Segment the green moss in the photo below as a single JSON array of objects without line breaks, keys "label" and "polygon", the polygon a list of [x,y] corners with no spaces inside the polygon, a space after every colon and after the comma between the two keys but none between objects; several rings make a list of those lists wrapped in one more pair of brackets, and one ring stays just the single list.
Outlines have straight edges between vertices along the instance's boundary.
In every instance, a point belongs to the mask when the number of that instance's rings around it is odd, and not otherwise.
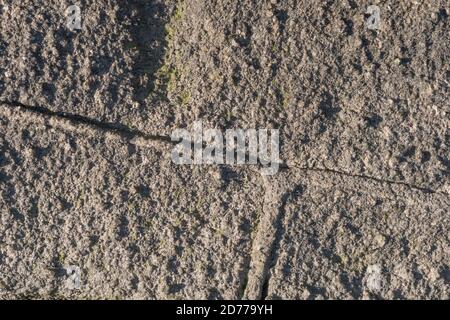
[{"label": "green moss", "polygon": [[174,197],[177,201],[180,197],[181,195],[181,189],[177,189],[174,193]]},{"label": "green moss", "polygon": [[137,212],[137,208],[136,203],[132,202],[129,202],[128,205],[128,210],[130,214],[133,214]]},{"label": "green moss", "polygon": [[164,65],[158,70],[157,75],[159,85],[163,86],[164,91],[168,92],[172,92],[175,91],[178,74],[177,69]]},{"label": "green moss", "polygon": [[183,18],[184,14],[184,9],[182,8],[183,2],[184,1],[179,1],[176,8],[175,12],[172,18],[173,20],[177,22],[179,21]]},{"label": "green moss", "polygon": [[150,230],[152,229],[152,221],[153,220],[149,219],[145,221],[145,227]]},{"label": "green moss", "polygon": [[[177,59],[177,53],[172,51],[173,43],[176,33],[177,28],[177,24],[183,19],[184,15],[184,9],[183,7],[184,1],[178,1],[174,12],[169,21],[165,26],[165,40],[167,44],[167,52],[164,58],[165,63],[162,65],[156,73],[157,77],[157,82],[159,86],[162,86],[162,90],[166,95],[171,92],[175,90],[178,77],[179,73],[176,69],[168,64],[167,61],[171,60],[171,56],[174,55]],[[188,96],[184,95],[181,100],[185,102]]]},{"label": "green moss", "polygon": [[59,252],[58,255],[58,262],[62,265],[66,264],[65,263],[66,257],[65,253],[61,252]]},{"label": "green moss", "polygon": [[271,48],[271,52],[273,53],[277,53],[278,52],[278,48],[276,44],[274,44]]},{"label": "green moss", "polygon": [[191,97],[189,92],[187,91],[183,91],[180,96],[180,99],[179,99],[182,106],[188,105],[190,101],[190,99]]},{"label": "green moss", "polygon": [[279,102],[280,102],[282,107],[284,108],[288,107],[288,106],[290,102],[290,94],[280,85],[274,80],[272,81],[272,85],[275,89],[276,97]]},{"label": "green moss", "polygon": [[167,86],[168,92],[173,92],[176,87],[177,77],[177,73],[176,69],[170,68],[168,74]]},{"label": "green moss", "polygon": [[169,45],[172,41],[174,37],[175,33],[175,29],[169,24],[168,23],[165,27],[166,36],[166,40]]},{"label": "green moss", "polygon": [[229,122],[234,118],[233,114],[231,110],[227,109],[226,112],[225,118],[226,116],[226,121]]}]

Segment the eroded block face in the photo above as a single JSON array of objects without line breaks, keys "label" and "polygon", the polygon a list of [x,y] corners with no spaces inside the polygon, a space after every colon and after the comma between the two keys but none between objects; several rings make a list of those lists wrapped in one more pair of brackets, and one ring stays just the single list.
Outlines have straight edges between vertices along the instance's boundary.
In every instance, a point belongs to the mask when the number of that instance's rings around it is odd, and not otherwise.
[{"label": "eroded block face", "polygon": [[332,2],[296,1],[260,2],[244,1],[198,1],[191,1],[184,11],[184,18],[177,26],[174,38],[177,45],[169,49],[168,61],[177,76],[167,97],[174,103],[189,99],[188,108],[179,108],[175,122],[179,127],[200,117],[220,127],[272,127],[281,129],[283,159],[292,163],[314,165],[319,163],[331,169],[337,168],[354,173],[370,175],[438,189],[448,186],[449,159],[448,112],[448,9],[444,0],[419,3],[391,1],[378,5],[380,12],[380,27],[376,30],[368,28],[366,11],[372,3],[368,1],[338,1]]},{"label": "eroded block face", "polygon": [[448,195],[428,194],[395,185],[382,185],[359,178],[345,178],[333,174],[327,177],[319,173],[307,176],[300,174],[287,177],[292,183],[284,185],[280,194],[280,204],[278,214],[279,227],[271,258],[273,262],[268,273],[265,293],[269,299],[413,299],[418,296],[429,299],[448,299],[450,285],[448,276],[449,268],[449,235],[447,226],[450,221]]},{"label": "eroded block face", "polygon": [[148,133],[169,135],[177,128],[191,126],[199,118],[211,127],[278,128],[281,132],[282,159],[293,164],[316,164],[364,175],[376,176],[443,191],[448,188],[449,155],[448,118],[447,9],[443,1],[420,3],[394,2],[379,6],[380,20],[377,29],[367,27],[367,10],[369,2],[313,5],[310,1],[288,1],[264,3],[225,1],[134,1],[130,2],[84,1],[80,4],[81,29],[70,31],[67,18],[68,1],[50,1],[43,5],[37,1],[7,2],[2,7],[2,31],[0,35],[0,96],[3,100],[20,102],[32,106],[42,106],[53,111],[68,112],[110,122],[123,124]]},{"label": "eroded block face", "polygon": [[[153,145],[137,146],[120,136],[94,130],[86,126],[1,108],[0,163],[1,222],[0,251],[0,297],[5,298],[90,298],[97,299],[132,298],[149,299],[189,298],[234,299],[241,297],[250,258],[251,236],[251,223],[259,216],[261,190],[257,183],[258,176],[242,168],[232,169],[204,167],[175,166],[170,159],[170,146]],[[77,287],[67,272],[79,268],[80,281]]]},{"label": "eroded block face", "polygon": [[76,10],[69,1],[28,1],[4,1],[0,8],[1,25],[0,40],[0,96],[2,100],[16,101],[33,106],[41,106],[54,111],[71,113],[111,122],[120,122],[132,126],[138,126],[144,122],[146,113],[144,105],[144,100],[159,102],[155,87],[157,70],[162,66],[167,45],[165,27],[173,10],[173,2],[156,0],[148,1],[135,0],[131,1],[79,1]]},{"label": "eroded block face", "polygon": [[[0,298],[187,299],[381,299],[448,299],[450,295],[449,275],[450,149],[448,89],[449,76],[448,57],[448,1],[325,1],[295,0],[272,1],[198,0],[81,0],[75,4],[67,0],[1,0],[0,9]],[[248,132],[279,130],[277,174],[263,177],[261,164],[223,165],[194,161],[192,165],[177,165],[171,157],[175,142],[170,138],[178,128],[195,137],[196,123],[219,134],[223,147],[227,131]],[[203,148],[209,144],[206,140],[188,141],[187,146]],[[253,155],[246,151],[236,153],[248,160]]]}]

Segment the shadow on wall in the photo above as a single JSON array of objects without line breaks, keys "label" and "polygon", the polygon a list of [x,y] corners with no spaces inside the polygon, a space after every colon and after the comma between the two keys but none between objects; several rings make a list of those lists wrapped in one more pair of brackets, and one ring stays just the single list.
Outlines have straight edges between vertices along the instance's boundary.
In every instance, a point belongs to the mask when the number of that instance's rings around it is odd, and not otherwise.
[{"label": "shadow on wall", "polygon": [[[81,30],[69,30],[63,5],[54,7],[49,4],[33,7],[13,4],[7,12],[0,4],[0,16],[3,20],[0,36],[0,99],[7,101],[18,101],[45,106],[54,110],[74,113],[97,118],[112,114],[111,110],[123,102],[123,98],[128,95],[127,88],[131,86],[134,100],[142,101],[155,91],[154,84],[157,70],[161,68],[167,47],[165,27],[169,20],[175,0],[135,0],[105,1],[83,0],[78,2],[82,17]],[[133,52],[131,74],[127,72],[130,66],[121,59],[125,51],[123,47]],[[117,11],[115,21],[122,25],[116,29],[108,22],[109,13]],[[84,20],[90,14],[89,26],[85,27]],[[22,61],[22,56],[26,58],[27,63],[20,65],[16,61]],[[101,104],[97,104],[96,96],[101,98]],[[121,27],[126,29],[125,39]],[[112,67],[117,62],[117,68]]]},{"label": "shadow on wall", "polygon": [[134,99],[138,101],[144,101],[155,89],[156,73],[162,64],[167,46],[165,25],[169,22],[170,16],[170,8],[159,0],[131,0],[129,1],[120,1],[120,8],[119,15],[125,17],[131,17],[131,25],[129,31],[131,35],[132,41],[129,45],[138,50],[138,55],[133,67],[133,77]]}]

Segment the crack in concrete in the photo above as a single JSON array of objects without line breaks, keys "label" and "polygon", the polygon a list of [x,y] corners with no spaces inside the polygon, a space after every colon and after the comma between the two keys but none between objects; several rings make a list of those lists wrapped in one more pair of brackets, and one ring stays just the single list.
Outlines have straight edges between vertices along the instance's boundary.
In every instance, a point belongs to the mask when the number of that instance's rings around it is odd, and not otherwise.
[{"label": "crack in concrete", "polygon": [[270,178],[266,176],[262,176],[264,188],[264,200],[261,217],[258,224],[255,228],[256,235],[252,242],[250,261],[247,276],[248,283],[243,294],[243,299],[258,300],[264,298],[264,287],[267,281],[267,275],[269,271],[271,259],[270,258],[274,251],[274,247],[278,235],[277,233],[280,216],[277,208],[280,208],[277,197],[278,193],[278,184]]},{"label": "crack in concrete", "polygon": [[178,142],[173,142],[169,136],[157,135],[150,135],[136,129],[131,128],[122,124],[118,123],[103,122],[95,119],[80,115],[64,112],[56,112],[41,106],[32,106],[24,104],[20,102],[14,101],[0,100],[0,105],[9,107],[22,109],[23,111],[50,117],[54,117],[63,120],[68,120],[76,124],[83,124],[101,131],[113,132],[129,139],[138,138],[142,138],[146,140],[157,141],[174,144]]},{"label": "crack in concrete", "polygon": [[[243,275],[242,284],[239,294],[239,299],[247,299],[258,300],[267,298],[272,268],[276,265],[280,246],[284,232],[283,221],[286,214],[286,206],[291,198],[302,192],[302,186],[298,185],[290,191],[286,191],[281,197],[279,182],[274,177],[262,176],[262,180],[264,191],[264,201],[261,216],[255,227],[256,234],[250,245],[251,251],[247,268]],[[47,117],[52,117],[64,120],[68,120],[75,124],[82,124],[101,131],[113,132],[130,140],[134,138],[142,138],[147,140],[173,144],[179,143],[171,140],[171,137],[162,135],[151,135],[118,123],[108,123],[80,115],[63,112],[56,112],[44,107],[27,105],[16,101],[10,101],[0,100],[0,105],[12,108],[19,108],[23,112],[28,112]],[[354,174],[349,172],[322,167],[307,167],[294,163],[279,163],[280,170],[294,170],[340,175],[348,178],[368,180],[383,184],[402,186],[412,190],[430,194],[450,195],[444,191],[440,191],[404,182],[378,178],[361,174]]]},{"label": "crack in concrete", "polygon": [[[283,222],[286,216],[286,207],[291,199],[301,196],[304,189],[304,185],[298,184],[291,190],[280,192],[283,187],[279,187],[278,181],[268,181],[272,178],[263,177],[264,191],[264,198],[263,215],[255,227],[256,229],[256,235],[251,244],[251,252],[249,269],[246,275],[246,283],[243,296],[244,299],[259,300],[266,300],[269,295],[269,287],[271,276],[271,270],[275,267],[277,263],[285,229]],[[364,175],[359,175],[327,168],[314,168],[283,164],[283,169],[294,170],[299,170],[307,172],[314,172],[340,175],[348,178],[368,180],[380,183],[401,186],[416,191],[433,194],[449,195],[446,193],[401,182],[381,179]]]},{"label": "crack in concrete", "polygon": [[337,170],[331,169],[325,167],[321,168],[307,167],[302,166],[293,164],[294,165],[285,165],[290,170],[295,169],[303,171],[312,172],[317,172],[330,174],[334,174],[348,177],[358,179],[368,180],[380,183],[401,186],[406,187],[409,189],[426,193],[448,195],[445,191],[434,190],[430,188],[424,187],[419,186],[405,182],[378,178],[366,175],[360,174],[355,174],[341,170]]},{"label": "crack in concrete", "polygon": [[275,267],[278,261],[279,253],[281,250],[281,244],[285,230],[283,223],[285,219],[286,215],[286,207],[290,200],[297,197],[301,196],[304,190],[304,185],[298,184],[291,190],[284,193],[281,197],[281,201],[279,209],[275,213],[275,223],[276,231],[274,241],[270,246],[270,251],[265,263],[264,274],[263,272],[262,278],[263,280],[261,288],[260,297],[262,300],[266,300],[268,296],[270,277],[271,279],[271,271],[273,267]]},{"label": "crack in concrete", "polygon": [[[254,282],[253,280],[254,276],[251,272],[254,259],[254,253],[253,253],[256,243],[257,233],[253,238],[254,232],[258,232],[261,220],[264,216],[264,201],[258,213],[255,223],[250,233],[250,255],[247,254],[246,261],[242,274],[242,278],[241,280],[242,284],[238,293],[238,300],[248,299],[248,295],[249,297],[255,294],[247,292],[250,290],[254,291],[254,289],[251,289],[249,285],[250,282]],[[263,192],[263,198],[264,200],[267,193],[265,180],[263,177],[263,184],[262,182]],[[260,174],[259,173],[255,171],[256,174]]]},{"label": "crack in concrete", "polygon": [[449,194],[444,191],[434,190],[427,187],[423,187],[412,184],[405,182],[378,178],[371,176],[360,174],[353,174],[345,171],[326,168],[327,167],[319,168],[298,166],[295,164],[291,165],[285,165],[289,170],[295,169],[308,172],[316,172],[330,174],[334,174],[348,177],[358,179],[368,180],[384,184],[403,186],[413,190],[431,194],[439,194],[449,196]]},{"label": "crack in concrete", "polygon": [[264,196],[265,198],[263,216],[257,227],[256,236],[252,244],[252,251],[250,264],[250,268],[248,272],[248,284],[244,296],[245,299],[256,300],[267,300],[269,293],[269,285],[272,268],[276,266],[285,229],[283,224],[286,214],[286,207],[289,201],[302,195],[305,187],[301,184],[297,184],[290,190],[280,192],[282,188],[277,181],[271,180],[264,177],[265,192]]},{"label": "crack in concrete", "polygon": [[[119,123],[114,123],[104,122],[81,115],[64,112],[56,112],[44,107],[27,105],[17,101],[0,100],[0,105],[4,105],[13,108],[18,108],[23,109],[23,111],[50,117],[55,117],[61,119],[68,120],[76,124],[84,124],[102,131],[114,132],[129,139],[138,138],[142,138],[146,140],[163,142],[177,145],[178,141],[172,141],[171,136],[161,135],[152,135],[129,127]],[[450,195],[443,191],[434,190],[430,188],[415,185],[404,182],[378,178],[371,176],[360,174],[354,174],[341,170],[330,169],[325,167],[321,168],[315,167],[307,167],[299,165],[295,163],[282,163],[278,164],[281,170],[291,170],[295,169],[310,172],[319,172],[329,174],[335,174],[348,177],[369,180],[381,183],[394,185],[405,186],[411,189],[427,193]]]}]

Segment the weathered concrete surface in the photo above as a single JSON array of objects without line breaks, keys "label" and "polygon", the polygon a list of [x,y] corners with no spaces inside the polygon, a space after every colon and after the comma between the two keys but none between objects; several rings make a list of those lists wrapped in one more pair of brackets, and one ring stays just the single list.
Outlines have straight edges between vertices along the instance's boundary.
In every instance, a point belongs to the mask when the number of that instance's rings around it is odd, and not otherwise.
[{"label": "weathered concrete surface", "polygon": [[99,120],[124,124],[148,133],[169,135],[175,127],[188,127],[198,118],[212,126],[227,128],[277,127],[282,132],[282,156],[287,162],[314,165],[414,184],[426,188],[448,190],[449,159],[448,54],[449,33],[447,1],[391,1],[381,4],[381,28],[376,32],[365,27],[364,14],[371,1],[335,1],[272,1],[268,2],[195,0],[183,2],[162,1],[81,1],[83,30],[72,32],[67,29],[64,12],[69,2],[57,0],[42,3],[29,0],[20,2],[6,1],[1,10],[2,32],[0,40],[1,99],[91,117]]},{"label": "weathered concrete surface", "polygon": [[[167,106],[162,110],[158,107],[160,99],[155,96],[156,74],[163,61],[167,45],[165,26],[174,8],[173,1],[152,1],[134,0],[130,1],[90,0],[77,1],[81,11],[82,29],[71,31],[67,26],[66,9],[74,2],[63,0],[29,0],[21,1],[3,0],[0,6],[0,22],[1,26],[0,45],[0,96],[1,100],[16,101],[29,105],[45,107],[53,111],[72,113],[110,122],[115,122],[143,128],[148,124],[148,115],[150,111],[153,115],[151,122],[156,120],[163,125],[170,116],[170,110]],[[159,112],[164,115],[160,120],[155,117]],[[143,103],[146,98],[150,101],[148,105]]]},{"label": "weathered concrete surface", "polygon": [[[172,164],[170,158],[171,147],[141,139],[133,140],[78,124],[0,106],[1,141],[0,154],[0,298],[38,297],[43,298],[202,298],[222,298],[235,299],[242,296],[251,252],[251,224],[258,218],[262,193],[258,184],[259,175],[252,175],[250,170],[212,167],[185,167]],[[66,268],[73,265],[81,267],[81,289],[72,291],[67,288]]]},{"label": "weathered concrete surface", "polygon": [[293,168],[288,172],[267,181],[266,202],[254,245],[250,275],[251,281],[247,287],[246,298],[286,299],[418,299],[450,299],[450,233],[448,227],[450,220],[448,210],[450,203],[448,195],[415,190],[403,185],[373,181],[362,178],[327,172],[309,172]]},{"label": "weathered concrete surface", "polygon": [[[68,31],[64,13],[70,1],[4,0],[0,4],[0,189],[1,193],[0,298],[34,297],[103,298],[376,298],[449,298],[449,153],[449,2],[444,0],[423,1],[187,0],[79,1],[82,11],[82,30]],[[174,166],[169,159],[172,146],[167,140],[174,128],[190,128],[195,120],[202,120],[205,127],[230,128],[279,128],[281,135],[281,156],[286,166],[277,176],[262,178],[257,167]],[[365,26],[365,12],[371,3],[381,8],[381,28],[375,32]],[[68,265],[78,265],[82,272],[82,289],[68,290],[65,269]]]},{"label": "weathered concrete surface", "polygon": [[[188,107],[180,108],[175,122],[179,127],[200,118],[220,127],[275,127],[282,131],[282,159],[301,165],[318,165],[332,169],[402,181],[434,189],[448,189],[450,139],[448,134],[449,116],[448,91],[450,34],[448,24],[449,1],[388,1],[381,3],[377,1],[251,1],[215,0],[211,1],[193,0],[187,5],[174,37],[176,41],[168,55],[168,62],[178,76],[168,97],[174,102],[189,99]],[[370,4],[378,4],[381,11],[381,29],[376,32],[365,27],[365,11]]]}]

